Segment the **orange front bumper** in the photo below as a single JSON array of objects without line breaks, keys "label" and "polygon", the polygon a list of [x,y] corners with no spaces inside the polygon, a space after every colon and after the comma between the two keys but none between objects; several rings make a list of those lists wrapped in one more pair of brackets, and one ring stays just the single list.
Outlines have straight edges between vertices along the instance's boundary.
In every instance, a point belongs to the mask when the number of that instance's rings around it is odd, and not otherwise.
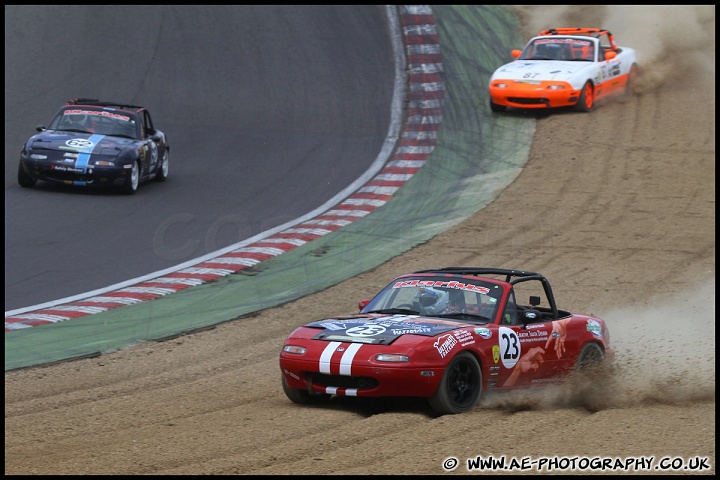
[{"label": "orange front bumper", "polygon": [[563,82],[531,81],[501,80],[495,80],[490,83],[489,91],[493,103],[502,106],[525,109],[539,109],[572,106],[576,104],[581,92],[572,88],[570,84]]}]

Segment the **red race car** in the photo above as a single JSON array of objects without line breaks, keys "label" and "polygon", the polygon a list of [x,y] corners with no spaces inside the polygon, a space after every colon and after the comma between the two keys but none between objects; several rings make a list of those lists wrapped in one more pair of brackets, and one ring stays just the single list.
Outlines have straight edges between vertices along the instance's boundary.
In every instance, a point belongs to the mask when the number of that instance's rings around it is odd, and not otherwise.
[{"label": "red race car", "polygon": [[[426,397],[435,415],[456,414],[474,410],[484,391],[531,387],[563,382],[571,372],[612,360],[614,353],[609,344],[609,331],[603,319],[558,309],[549,281],[540,273],[496,268],[447,267],[442,269],[424,270],[397,277],[373,298],[359,302],[360,313],[314,321],[298,328],[286,339],[279,358],[284,393],[295,403],[308,404],[337,395],[364,397]],[[520,304],[521,298],[529,298],[528,305]]]}]

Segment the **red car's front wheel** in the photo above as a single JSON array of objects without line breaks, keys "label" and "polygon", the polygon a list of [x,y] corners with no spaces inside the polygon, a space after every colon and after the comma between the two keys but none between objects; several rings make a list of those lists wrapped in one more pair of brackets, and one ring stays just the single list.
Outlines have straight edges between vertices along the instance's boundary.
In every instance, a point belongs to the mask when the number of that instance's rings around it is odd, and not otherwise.
[{"label": "red car's front wheel", "polygon": [[435,413],[439,415],[464,413],[473,410],[476,406],[482,390],[482,376],[479,363],[471,353],[464,351],[456,355],[450,362],[435,393],[428,399],[431,407]]},{"label": "red car's front wheel", "polygon": [[313,404],[329,398],[329,395],[310,393],[306,390],[296,389],[289,387],[283,375],[282,380],[282,387],[285,394],[293,403],[302,404]]}]

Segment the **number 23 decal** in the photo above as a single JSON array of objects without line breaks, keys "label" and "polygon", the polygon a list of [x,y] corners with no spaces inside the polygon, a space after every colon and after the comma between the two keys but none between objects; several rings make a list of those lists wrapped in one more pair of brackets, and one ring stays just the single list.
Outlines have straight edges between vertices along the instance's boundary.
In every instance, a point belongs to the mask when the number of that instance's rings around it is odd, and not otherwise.
[{"label": "number 23 decal", "polygon": [[499,338],[500,354],[503,366],[509,369],[515,366],[521,354],[521,344],[517,333],[513,329],[506,327],[500,327],[498,333]]}]

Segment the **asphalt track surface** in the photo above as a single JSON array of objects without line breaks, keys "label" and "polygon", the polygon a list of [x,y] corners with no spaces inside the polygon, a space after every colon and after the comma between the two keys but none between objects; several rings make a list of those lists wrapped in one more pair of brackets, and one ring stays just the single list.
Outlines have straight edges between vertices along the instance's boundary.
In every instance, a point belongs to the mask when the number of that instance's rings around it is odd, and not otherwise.
[{"label": "asphalt track surface", "polygon": [[[467,108],[483,99],[478,94],[485,81],[478,71],[488,73],[507,53],[507,45],[517,43],[512,17],[500,7],[477,9],[458,7],[452,21],[461,32],[476,31],[474,43],[485,45],[480,55],[446,46],[442,57],[455,59],[444,67],[446,76],[452,80],[443,112],[440,148],[433,151],[433,160],[417,171],[387,204],[372,214],[248,271],[142,303],[33,328],[20,329],[6,335],[6,370],[108,352],[144,341],[165,339],[234,319],[320,291],[375,267],[444,231],[481,209],[518,175],[526,161],[534,127],[530,119],[516,116],[495,116],[490,120],[484,108]],[[419,90],[446,89],[434,83],[436,76],[432,75],[432,56],[416,53],[409,58],[410,80],[407,97],[416,98]],[[400,144],[412,143],[417,128],[437,129],[437,111],[422,100],[412,100],[408,104],[407,129]],[[412,7],[398,9],[410,13],[403,21],[419,22],[420,28],[405,26],[416,35],[435,30],[421,25],[427,20]],[[426,40],[414,37],[408,43]],[[414,101],[424,106],[412,109]],[[423,51],[426,47],[413,43]]]},{"label": "asphalt track surface", "polygon": [[[385,6],[29,6],[5,6],[5,311],[49,302],[99,289],[181,264],[289,222],[324,204],[356,180],[376,160],[388,133],[395,76],[395,65]],[[104,191],[60,187],[41,182],[33,189],[22,189],[16,181],[19,150],[38,124],[46,124],[64,102],[73,97],[89,97],[147,105],[157,126],[167,134],[171,147],[169,181],[144,184],[133,197]]]}]

